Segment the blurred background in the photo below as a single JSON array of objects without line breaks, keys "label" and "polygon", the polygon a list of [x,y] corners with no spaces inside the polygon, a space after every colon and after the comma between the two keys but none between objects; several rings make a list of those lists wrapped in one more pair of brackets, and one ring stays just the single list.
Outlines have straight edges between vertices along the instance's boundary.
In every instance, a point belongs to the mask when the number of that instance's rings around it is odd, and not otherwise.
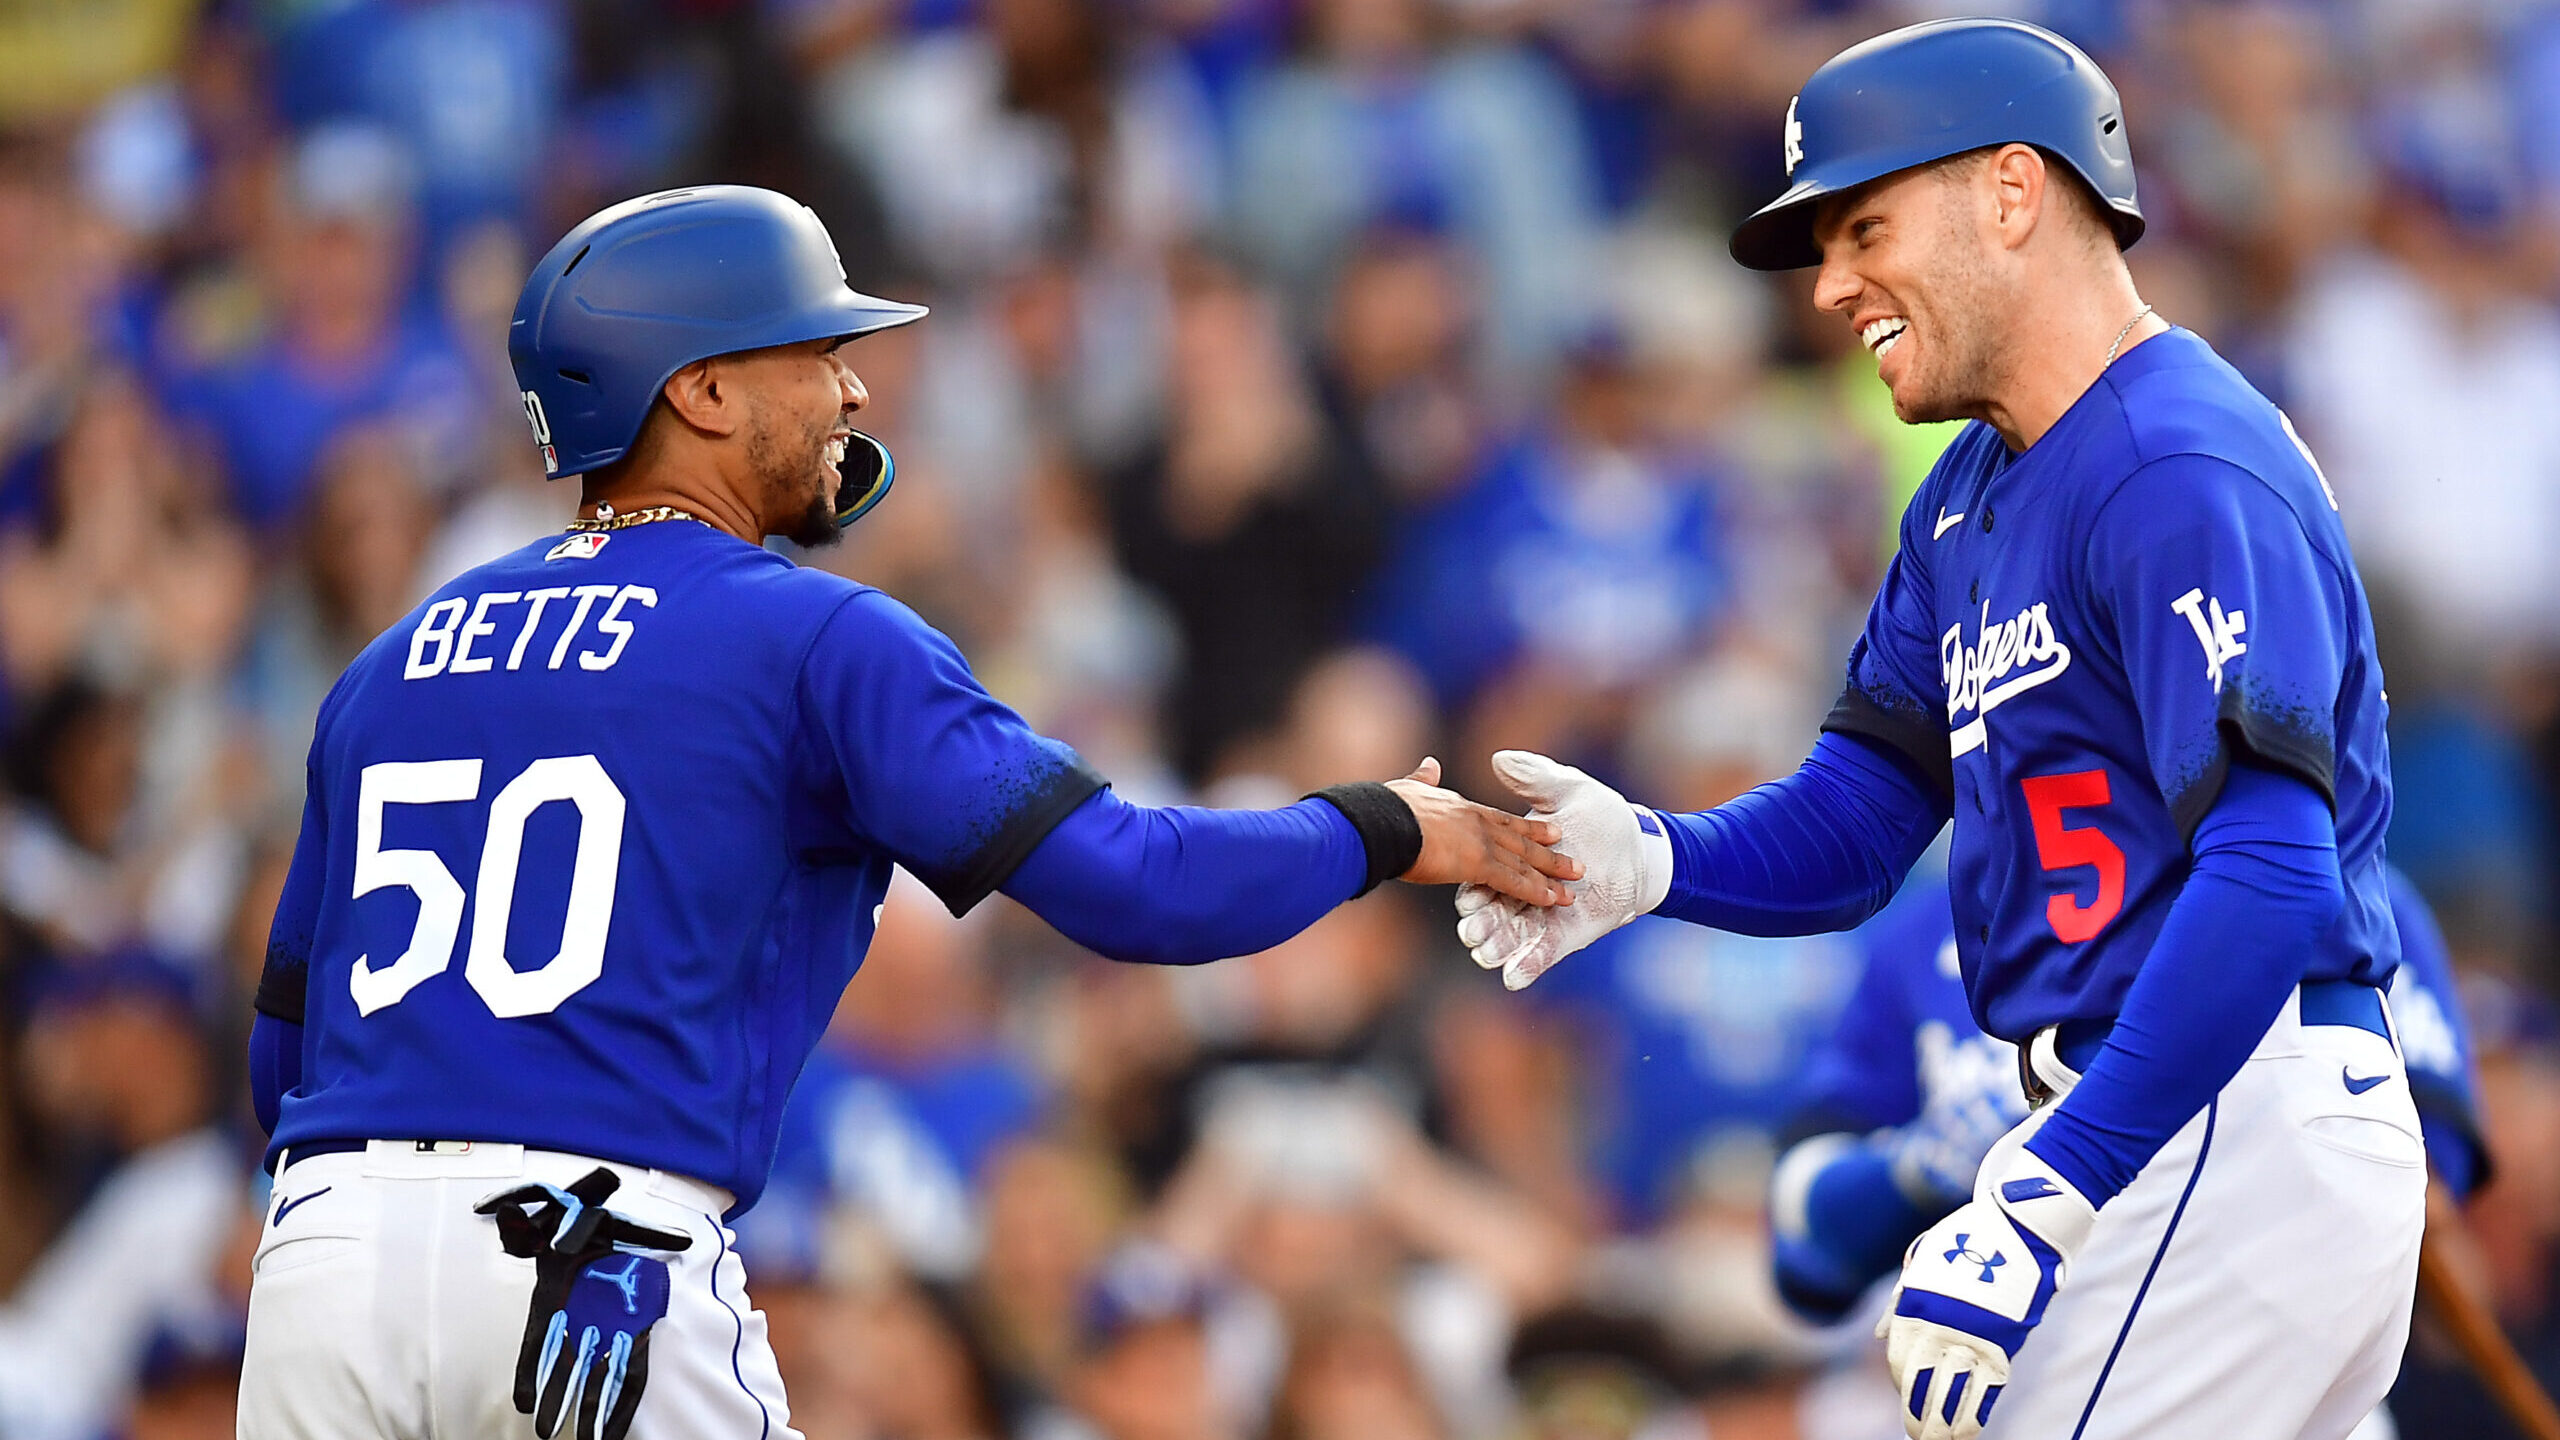
[{"label": "blurred background", "polygon": [[[843,548],[806,558],[892,590],[959,639],[989,686],[1142,800],[1264,805],[1438,755],[1482,799],[1497,746],[1545,749],[1658,804],[1699,808],[1790,769],[1810,745],[1908,495],[1947,434],[1901,427],[1845,326],[1811,313],[1805,276],[1752,276],[1724,256],[1726,226],[1781,186],[1779,119],[1797,82],[1836,48],[1942,6],[1787,0],[15,0],[0,9],[0,734],[0,1431],[13,1440],[229,1436],[250,1246],[264,1194],[240,1054],[319,697],[358,648],[449,575],[558,527],[575,496],[545,485],[506,371],[504,325],[530,260],[594,207],[681,182],[750,181],[802,196],[829,222],[856,286],[935,310],[852,351],[904,479]],[[1190,971],[1105,965],[999,901],[958,922],[906,883],[794,1103],[776,1181],[740,1241],[811,1440],[1889,1440],[1873,1343],[1796,1327],[1769,1291],[1760,1198],[1802,1065],[1859,973],[1864,936],[1776,943],[1642,921],[1516,998],[1464,961],[1440,893],[1378,893],[1270,954]],[[2151,232],[2129,258],[2144,294],[2286,405],[2337,490],[2384,628],[2399,801],[2390,850],[2440,908],[2462,972],[2500,1175],[2470,1210],[2501,1317],[2545,1377],[2560,1380],[2560,1068],[2551,905],[2560,715],[2560,5],[2521,0],[2223,3],[2060,0],[2021,8],[2095,53],[2124,90]],[[2408,1437],[2496,1436],[2501,1427],[2423,1325],[2396,1405]]]}]

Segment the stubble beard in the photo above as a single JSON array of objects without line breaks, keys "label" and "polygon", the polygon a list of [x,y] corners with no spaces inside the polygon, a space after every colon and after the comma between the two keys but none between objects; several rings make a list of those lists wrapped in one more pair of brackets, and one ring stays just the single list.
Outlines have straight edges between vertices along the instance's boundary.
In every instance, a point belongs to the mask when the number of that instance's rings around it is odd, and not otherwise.
[{"label": "stubble beard", "polygon": [[843,534],[836,522],[835,496],[842,478],[815,456],[821,452],[827,436],[833,432],[835,417],[830,417],[823,429],[787,436],[778,434],[769,412],[759,408],[753,418],[748,453],[749,465],[776,503],[771,513],[789,513],[789,522],[774,532],[804,549],[819,549],[840,543]]},{"label": "stubble beard", "polygon": [[1922,332],[1927,343],[1914,359],[1929,363],[1914,368],[1894,397],[1896,415],[1905,423],[1914,425],[1985,417],[1989,398],[1999,387],[2004,365],[1999,343],[2003,303],[1977,247],[1982,241],[1969,227],[1957,221],[1952,207],[1937,253],[1946,257],[1919,289],[1928,296],[1929,323]]}]

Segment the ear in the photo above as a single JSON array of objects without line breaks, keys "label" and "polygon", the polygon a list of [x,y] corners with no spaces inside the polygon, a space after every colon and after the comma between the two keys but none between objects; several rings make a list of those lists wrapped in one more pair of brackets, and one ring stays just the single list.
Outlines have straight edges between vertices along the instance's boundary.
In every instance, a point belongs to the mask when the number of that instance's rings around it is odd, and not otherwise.
[{"label": "ear", "polygon": [[744,412],[732,377],[723,374],[717,356],[681,367],[667,380],[661,394],[676,417],[698,431],[715,436],[727,436],[738,429]]},{"label": "ear", "polygon": [[1985,178],[1992,191],[1995,226],[2005,247],[2016,250],[2034,235],[2044,217],[2050,195],[2048,168],[2044,156],[2031,146],[2013,142],[2000,148],[1985,168]]}]

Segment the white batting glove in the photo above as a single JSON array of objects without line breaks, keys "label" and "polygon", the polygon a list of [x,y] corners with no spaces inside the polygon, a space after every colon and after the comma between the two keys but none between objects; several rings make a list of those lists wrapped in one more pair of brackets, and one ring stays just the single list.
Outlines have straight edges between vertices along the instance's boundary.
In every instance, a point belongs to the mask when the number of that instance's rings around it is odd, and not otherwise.
[{"label": "white batting glove", "polygon": [[2020,1149],[1995,1181],[1978,1186],[1976,1196],[1923,1233],[1910,1249],[1891,1311],[1879,1322],[1876,1334],[1887,1342],[1887,1364],[1899,1394],[1906,1433],[1913,1440],[1967,1440],[1979,1434],[2009,1376],[2012,1360],[2067,1277],[2070,1262],[2085,1241],[2097,1211],[2075,1188],[2031,1153]]},{"label": "white batting glove", "polygon": [[1462,885],[1457,893],[1458,935],[1480,967],[1502,970],[1506,988],[1520,990],[1564,957],[1658,906],[1667,894],[1672,874],[1672,853],[1663,820],[1582,771],[1531,752],[1507,750],[1493,755],[1493,769],[1506,786],[1530,805],[1530,816],[1555,822],[1563,833],[1554,849],[1583,863],[1583,879],[1563,883],[1573,897],[1566,906],[1531,907],[1478,884]]}]

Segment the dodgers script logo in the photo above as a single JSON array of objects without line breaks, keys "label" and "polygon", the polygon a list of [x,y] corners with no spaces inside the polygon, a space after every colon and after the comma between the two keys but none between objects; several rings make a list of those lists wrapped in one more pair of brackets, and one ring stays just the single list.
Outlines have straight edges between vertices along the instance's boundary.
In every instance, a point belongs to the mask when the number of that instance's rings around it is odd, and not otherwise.
[{"label": "dodgers script logo", "polygon": [[[2007,700],[2060,676],[2071,666],[2072,651],[2057,637],[2043,601],[2024,608],[2013,618],[1994,624],[1988,620],[1989,601],[1984,601],[1976,645],[1964,645],[1962,624],[1950,627],[1941,638],[1943,676],[1947,695],[1951,759],[1981,747],[1986,741],[1984,717]],[[1975,717],[1967,723],[1957,723],[1969,710]]]}]

